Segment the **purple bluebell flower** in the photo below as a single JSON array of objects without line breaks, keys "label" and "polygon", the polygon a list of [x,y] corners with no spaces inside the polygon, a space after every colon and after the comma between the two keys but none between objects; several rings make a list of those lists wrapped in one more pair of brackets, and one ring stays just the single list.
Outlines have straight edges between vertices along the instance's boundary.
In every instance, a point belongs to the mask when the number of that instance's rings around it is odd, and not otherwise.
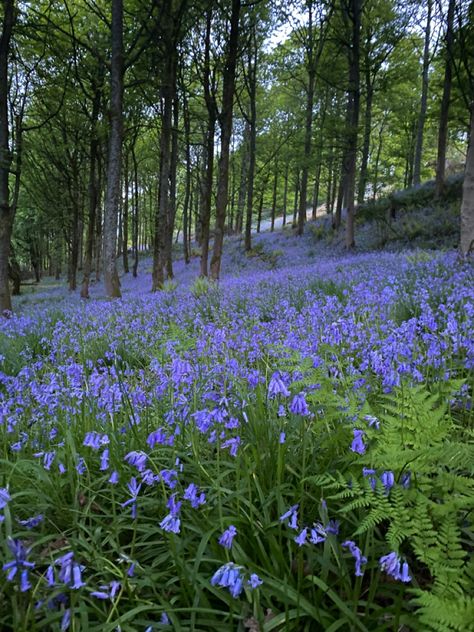
[{"label": "purple bluebell flower", "polygon": [[136,479],[133,476],[130,481],[127,485],[131,496],[128,500],[123,503],[121,503],[121,507],[124,508],[131,504],[131,510],[132,518],[135,519],[137,515],[137,505],[136,501],[141,488],[141,484],[138,484]]},{"label": "purple bluebell flower", "polygon": [[0,488],[0,509],[1,509],[5,508],[8,502],[10,502],[11,498],[9,492],[7,488]]},{"label": "purple bluebell flower", "polygon": [[351,445],[351,450],[356,453],[360,454],[364,454],[366,450],[366,447],[363,441],[364,431],[357,429],[353,429],[354,438]]},{"label": "purple bluebell flower", "polygon": [[367,564],[367,557],[363,556],[360,549],[353,541],[348,540],[341,544],[343,548],[349,548],[350,552],[355,560],[355,576],[362,576],[363,572],[361,566]]},{"label": "purple bluebell flower", "polygon": [[43,521],[44,517],[42,514],[40,514],[24,520],[18,520],[18,523],[24,526],[28,529],[31,529],[36,527],[37,526]]},{"label": "purple bluebell flower", "polygon": [[272,376],[269,383],[268,390],[268,396],[271,398],[281,395],[284,397],[290,397],[290,392],[284,383],[279,372],[275,372]]},{"label": "purple bluebell flower", "polygon": [[131,451],[123,458],[127,463],[135,467],[140,473],[145,469],[148,456],[144,452],[140,451]]},{"label": "purple bluebell flower", "polygon": [[90,447],[94,450],[98,450],[104,445],[109,444],[109,439],[107,434],[103,434],[93,431],[86,433],[83,443],[84,446]]},{"label": "purple bluebell flower", "polygon": [[394,475],[392,471],[384,471],[380,477],[382,484],[387,492],[387,494],[392,487],[393,487],[394,483]]},{"label": "purple bluebell flower", "polygon": [[117,484],[119,481],[119,475],[117,471],[113,471],[108,481],[109,483],[113,484]]},{"label": "purple bluebell flower", "polygon": [[105,449],[102,454],[101,457],[100,466],[100,470],[103,471],[107,470],[109,467],[109,449]]},{"label": "purple bluebell flower", "polygon": [[242,568],[231,562],[230,562],[220,567],[217,571],[216,571],[211,579],[211,585],[215,586],[217,585],[228,588],[232,597],[237,598],[241,593],[243,589],[243,583]]},{"label": "purple bluebell flower", "polygon": [[279,439],[279,444],[284,444],[286,441],[286,436],[285,432],[280,432]]},{"label": "purple bluebell flower", "polygon": [[293,414],[303,416],[308,416],[310,413],[306,400],[305,393],[301,392],[296,394],[293,399],[290,405],[290,412]]},{"label": "purple bluebell flower", "polygon": [[374,469],[364,467],[362,471],[364,477],[368,478],[371,488],[374,490],[376,486],[376,470]]},{"label": "purple bluebell flower", "polygon": [[263,584],[263,581],[257,574],[253,573],[250,576],[249,580],[247,581],[247,585],[251,587],[252,589],[256,589],[258,587]]},{"label": "purple bluebell flower", "polygon": [[306,543],[307,539],[307,534],[308,530],[309,529],[305,528],[299,533],[299,535],[294,538],[294,540],[300,547],[304,545]]},{"label": "purple bluebell flower", "polygon": [[407,562],[402,563],[396,552],[392,552],[382,557],[379,560],[380,569],[397,580],[407,583],[411,581],[411,577],[409,574],[409,570]]},{"label": "purple bluebell flower", "polygon": [[280,517],[280,522],[285,522],[286,520],[288,526],[292,529],[296,530],[298,528],[297,525],[298,516],[297,513],[299,504],[294,505],[286,512]]},{"label": "purple bluebell flower", "polygon": [[204,492],[199,493],[198,487],[194,483],[190,483],[185,490],[183,497],[186,500],[190,501],[192,507],[196,508],[205,503],[206,499]]},{"label": "purple bluebell flower", "polygon": [[222,546],[227,549],[231,549],[233,540],[237,534],[237,530],[234,525],[230,525],[229,528],[224,531],[219,538],[218,542]]},{"label": "purple bluebell flower", "polygon": [[3,565],[3,570],[7,572],[7,580],[12,581],[18,573],[20,576],[20,591],[25,592],[31,588],[31,584],[28,580],[28,571],[35,567],[35,563],[27,561],[27,558],[29,551],[20,540],[16,540],[9,538],[7,542],[8,547],[13,555],[14,556],[14,560]]},{"label": "purple bluebell flower", "polygon": [[224,449],[229,448],[230,448],[229,452],[230,456],[235,457],[237,454],[238,449],[241,443],[241,439],[237,435],[237,437],[229,439],[223,443],[221,447]]},{"label": "purple bluebell flower", "polygon": [[312,544],[318,544],[326,540],[327,534],[321,524],[317,523],[313,525],[310,531],[310,537],[309,539]]},{"label": "purple bluebell flower", "polygon": [[411,472],[406,472],[402,474],[400,481],[401,486],[407,489],[410,487],[411,481]]},{"label": "purple bluebell flower", "polygon": [[67,607],[64,612],[61,622],[61,624],[60,628],[61,632],[65,632],[69,629],[71,620],[71,609]]}]

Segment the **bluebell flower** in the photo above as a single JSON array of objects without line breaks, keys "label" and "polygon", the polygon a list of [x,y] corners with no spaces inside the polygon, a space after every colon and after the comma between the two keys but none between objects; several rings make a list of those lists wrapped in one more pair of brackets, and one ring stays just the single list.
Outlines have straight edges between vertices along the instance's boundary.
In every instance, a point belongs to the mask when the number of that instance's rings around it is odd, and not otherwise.
[{"label": "bluebell flower", "polygon": [[365,466],[362,471],[364,477],[368,478],[371,488],[374,490],[376,486],[376,470],[371,468],[366,468]]},{"label": "bluebell flower", "polygon": [[238,447],[239,447],[241,443],[241,439],[237,435],[237,437],[229,439],[223,443],[221,447],[224,449],[229,448],[230,448],[229,452],[230,456],[234,457],[237,455]]},{"label": "bluebell flower", "polygon": [[127,486],[131,495],[131,496],[128,500],[123,503],[121,503],[121,507],[124,508],[131,504],[131,510],[132,518],[135,519],[137,515],[137,505],[136,501],[141,488],[141,484],[138,484],[135,478],[133,476]]},{"label": "bluebell flower", "polygon": [[3,565],[3,570],[7,572],[7,580],[12,581],[18,573],[20,576],[20,591],[25,592],[31,588],[31,585],[28,579],[28,571],[35,567],[35,563],[27,561],[27,558],[29,551],[20,540],[16,540],[9,538],[7,542],[8,547],[13,555],[14,556],[14,560]]},{"label": "bluebell flower", "polygon": [[366,447],[363,441],[362,437],[364,436],[364,431],[357,429],[353,429],[354,438],[351,445],[351,450],[359,454],[364,454],[366,450]]},{"label": "bluebell flower", "polygon": [[258,587],[263,584],[263,582],[260,577],[257,574],[253,573],[250,576],[249,580],[247,581],[247,585],[251,587],[252,589],[256,589]]},{"label": "bluebell flower", "polygon": [[117,484],[119,481],[119,475],[117,471],[113,471],[108,481],[109,483],[113,484]]},{"label": "bluebell flower", "polygon": [[170,623],[170,622],[169,618],[166,612],[163,612],[161,615],[160,620],[160,624],[163,625],[169,625]]},{"label": "bluebell flower", "polygon": [[290,405],[290,412],[295,415],[306,416],[310,414],[310,412],[306,401],[305,392],[301,392],[296,394],[293,399]]},{"label": "bluebell flower", "polygon": [[286,441],[286,436],[285,432],[280,432],[279,439],[279,444],[284,444]]},{"label": "bluebell flower", "polygon": [[318,544],[326,540],[327,534],[321,524],[317,523],[313,525],[310,531],[310,542],[313,544]]},{"label": "bluebell flower", "polygon": [[144,452],[140,451],[131,451],[123,458],[127,463],[135,467],[140,473],[145,469],[148,456]]},{"label": "bluebell flower", "polygon": [[292,529],[297,529],[297,518],[298,520],[297,512],[299,504],[294,505],[286,512],[280,517],[280,521],[283,522],[287,521],[287,525]]},{"label": "bluebell flower", "polygon": [[392,471],[384,471],[380,477],[382,484],[387,492],[393,487],[394,483],[394,475]]},{"label": "bluebell flower", "polygon": [[93,431],[86,433],[83,443],[84,446],[90,447],[94,450],[98,450],[104,445],[109,444],[109,439],[107,435],[103,434]]},{"label": "bluebell flower", "polygon": [[107,470],[109,467],[109,449],[105,449],[101,455],[100,470],[103,471]]},{"label": "bluebell flower", "polygon": [[9,492],[7,488],[0,488],[0,509],[3,509],[11,499]]},{"label": "bluebell flower", "polygon": [[192,482],[185,490],[183,497],[186,500],[190,501],[192,507],[195,508],[199,507],[201,505],[206,503],[206,497],[204,492],[199,493],[198,487]]},{"label": "bluebell flower", "polygon": [[355,576],[362,576],[363,572],[361,566],[367,563],[367,557],[363,556],[360,549],[353,541],[348,540],[341,544],[343,548],[349,548],[350,552],[355,560]]},{"label": "bluebell flower", "polygon": [[406,489],[410,487],[411,481],[411,472],[406,472],[402,474],[400,481],[401,486],[405,488]]},{"label": "bluebell flower", "polygon": [[281,377],[279,372],[275,372],[272,376],[269,383],[268,390],[268,396],[272,398],[281,395],[284,397],[290,397],[290,392],[284,383]]},{"label": "bluebell flower", "polygon": [[215,586],[217,585],[228,588],[232,597],[237,598],[243,590],[243,584],[242,567],[230,562],[220,567],[215,573],[211,579],[211,585]]},{"label": "bluebell flower", "polygon": [[408,564],[404,561],[403,566],[399,557],[396,552],[392,552],[382,557],[379,560],[380,569],[384,571],[395,579],[406,583],[411,581],[411,577],[409,574]]},{"label": "bluebell flower", "polygon": [[219,538],[218,542],[222,546],[227,549],[231,549],[233,540],[237,534],[237,530],[234,525],[230,525],[229,528],[224,531]]},{"label": "bluebell flower", "polygon": [[28,529],[31,529],[36,527],[37,526],[43,521],[44,517],[42,514],[40,514],[24,520],[18,520],[18,523],[24,526]]},{"label": "bluebell flower", "polygon": [[304,545],[306,543],[307,539],[307,534],[308,530],[309,529],[305,528],[300,532],[300,534],[294,538],[294,540],[300,547]]},{"label": "bluebell flower", "polygon": [[70,625],[71,617],[71,612],[70,608],[66,608],[64,612],[61,622],[61,624],[60,628],[61,632],[64,632],[69,629]]}]

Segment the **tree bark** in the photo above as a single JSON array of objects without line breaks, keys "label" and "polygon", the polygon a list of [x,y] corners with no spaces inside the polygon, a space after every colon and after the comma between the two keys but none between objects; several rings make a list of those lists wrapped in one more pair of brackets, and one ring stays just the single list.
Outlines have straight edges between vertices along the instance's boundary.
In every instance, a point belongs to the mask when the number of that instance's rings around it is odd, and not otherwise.
[{"label": "tree bark", "polygon": [[455,4],[455,0],[449,0],[445,40],[445,70],[443,88],[443,93],[440,113],[438,137],[438,145],[435,186],[435,196],[439,198],[443,194],[445,175],[446,151],[448,132],[448,122],[452,79],[453,45],[454,35],[453,28]]},{"label": "tree bark", "polygon": [[139,199],[138,176],[138,164],[135,151],[135,142],[132,147],[133,183],[133,215],[132,238],[132,246],[134,259],[132,273],[133,277],[137,278],[139,259]]},{"label": "tree bark", "polygon": [[105,288],[107,296],[111,298],[121,297],[120,284],[116,263],[117,223],[120,193],[120,184],[122,153],[123,117],[122,107],[123,91],[123,0],[112,0],[112,24],[111,28],[112,50],[111,71],[110,130],[107,175],[107,188],[104,219],[104,255],[103,259]]},{"label": "tree bark", "polygon": [[233,103],[234,99],[236,66],[238,50],[239,28],[239,22],[241,6],[241,0],[232,0],[232,8],[230,22],[230,28],[225,68],[223,75],[223,86],[222,109],[220,118],[221,136],[221,154],[219,160],[219,171],[216,204],[216,218],[213,254],[210,266],[212,280],[219,280],[223,246],[224,230],[228,197],[229,155],[233,116]]},{"label": "tree bark", "polygon": [[122,210],[122,233],[123,239],[122,252],[123,270],[125,274],[129,273],[128,249],[129,235],[129,190],[130,186],[128,154],[126,154],[124,168],[124,192]]},{"label": "tree bark", "polygon": [[0,41],[0,313],[5,316],[9,315],[12,310],[8,273],[9,263],[10,246],[14,217],[12,208],[10,204],[9,177],[12,161],[9,140],[8,102],[9,94],[8,60],[11,40],[15,19],[14,0],[4,0],[4,10],[1,36]]},{"label": "tree bark", "polygon": [[89,148],[89,171],[88,194],[89,207],[88,211],[88,222],[84,263],[83,278],[81,289],[81,298],[89,298],[89,286],[92,267],[92,260],[94,248],[94,239],[96,232],[96,216],[99,197],[97,169],[99,143],[97,126],[100,110],[102,95],[103,69],[99,71],[97,84],[95,85],[91,117],[91,136]]},{"label": "tree bark", "polygon": [[427,0],[427,22],[425,32],[422,78],[422,87],[420,109],[417,126],[415,152],[413,170],[413,183],[415,186],[420,185],[422,152],[423,148],[424,127],[426,116],[428,88],[428,78],[430,55],[429,47],[431,34],[431,20],[433,0]]},{"label": "tree bark", "polygon": [[202,277],[208,277],[208,266],[212,191],[214,172],[214,153],[215,131],[217,116],[217,107],[214,92],[214,87],[211,82],[210,56],[212,15],[212,9],[208,9],[206,20],[206,26],[203,75],[203,88],[207,111],[208,115],[204,146],[204,157],[202,171],[200,197],[199,230],[198,240],[201,246],[200,273]]},{"label": "tree bark", "polygon": [[271,213],[271,232],[275,231],[274,230],[276,213],[278,184],[278,164],[276,161],[275,166],[273,189],[272,204]]},{"label": "tree bark", "polygon": [[474,249],[474,100],[471,104],[470,136],[464,176],[462,201],[461,206],[460,248],[460,254],[464,258],[471,254]]},{"label": "tree bark", "polygon": [[347,249],[355,246],[354,231],[355,187],[359,113],[360,105],[360,40],[361,20],[362,0],[349,0],[346,6],[347,16],[352,23],[351,34],[351,44],[349,48],[349,84],[347,114],[348,129],[347,134],[347,149],[344,162],[346,199],[347,205],[346,228],[346,235],[345,244]]}]

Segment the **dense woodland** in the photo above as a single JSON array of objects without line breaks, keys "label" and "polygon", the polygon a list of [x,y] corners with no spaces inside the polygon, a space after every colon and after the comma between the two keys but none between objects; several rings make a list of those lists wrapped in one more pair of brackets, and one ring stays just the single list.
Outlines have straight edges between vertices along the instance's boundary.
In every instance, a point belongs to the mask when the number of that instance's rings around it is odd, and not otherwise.
[{"label": "dense woodland", "polygon": [[[219,280],[224,234],[243,233],[246,252],[251,250],[253,233],[265,218],[273,230],[277,216],[294,226],[296,235],[303,234],[308,211],[329,213],[334,231],[344,224],[348,249],[357,243],[354,219],[358,204],[435,177],[437,195],[441,196],[446,174],[464,171],[470,126],[474,124],[474,3],[467,0],[296,0],[288,3],[277,0],[1,0],[0,81],[0,310],[11,310],[10,289],[17,294],[26,271],[66,278],[70,288],[88,297],[90,283],[103,278],[108,297],[121,296],[117,258],[126,274],[138,275],[140,255],[149,250],[153,255],[153,291],[173,276],[173,243],[182,243],[184,259],[201,256],[201,274]],[[473,243],[473,157],[468,161],[462,210],[461,253],[468,254]]]}]

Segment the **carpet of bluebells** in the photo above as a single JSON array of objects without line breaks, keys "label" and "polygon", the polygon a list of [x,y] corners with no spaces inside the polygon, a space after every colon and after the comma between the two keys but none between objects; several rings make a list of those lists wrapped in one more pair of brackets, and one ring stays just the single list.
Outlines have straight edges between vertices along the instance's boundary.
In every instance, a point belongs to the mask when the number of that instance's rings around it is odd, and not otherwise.
[{"label": "carpet of bluebells", "polygon": [[[388,254],[378,253],[312,259],[279,250],[265,258],[262,254],[239,264],[230,257],[220,286],[195,280],[198,262],[176,265],[176,282],[152,295],[146,265],[138,279],[123,278],[123,300],[105,301],[98,285],[88,303],[53,288],[36,294],[0,325],[0,563],[0,630],[26,631],[279,630],[401,630],[458,629],[455,618],[473,613],[473,461],[453,450],[473,450],[474,270],[451,253]],[[460,608],[442,622],[431,615],[444,597]],[[443,576],[454,557],[456,572]],[[450,554],[449,536],[456,539],[454,556]],[[449,519],[440,511],[450,499]]]}]

